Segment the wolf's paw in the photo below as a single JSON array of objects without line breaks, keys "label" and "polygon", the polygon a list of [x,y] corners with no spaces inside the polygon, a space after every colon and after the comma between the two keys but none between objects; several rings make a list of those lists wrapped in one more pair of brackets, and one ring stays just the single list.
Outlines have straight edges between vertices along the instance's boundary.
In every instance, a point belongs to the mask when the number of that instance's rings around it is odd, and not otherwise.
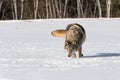
[{"label": "wolf's paw", "polygon": [[79,54],[79,58],[83,56],[83,54]]}]

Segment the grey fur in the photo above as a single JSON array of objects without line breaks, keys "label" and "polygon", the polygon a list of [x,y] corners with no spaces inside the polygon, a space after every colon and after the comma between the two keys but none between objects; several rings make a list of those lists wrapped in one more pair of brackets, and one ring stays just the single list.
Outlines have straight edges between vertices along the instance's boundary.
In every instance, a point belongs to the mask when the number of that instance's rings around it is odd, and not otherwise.
[{"label": "grey fur", "polygon": [[83,56],[82,51],[82,45],[85,40],[86,36],[85,30],[81,25],[74,23],[73,24],[69,24],[66,28],[67,32],[66,31],[65,43],[64,47],[67,51],[68,53],[68,57],[70,57],[74,54],[75,56],[75,52],[78,51],[79,57]]}]

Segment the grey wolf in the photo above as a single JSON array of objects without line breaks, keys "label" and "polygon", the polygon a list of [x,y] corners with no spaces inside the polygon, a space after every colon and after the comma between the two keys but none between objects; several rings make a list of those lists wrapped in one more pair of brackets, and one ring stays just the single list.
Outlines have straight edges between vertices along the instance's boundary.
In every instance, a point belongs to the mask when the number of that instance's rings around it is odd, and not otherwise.
[{"label": "grey wolf", "polygon": [[84,28],[80,25],[76,23],[72,23],[74,24],[69,24],[66,28],[65,30],[56,30],[52,32],[52,35],[58,37],[64,37],[65,39],[64,49],[67,51],[68,55],[68,57],[76,58],[76,56],[75,52],[79,51],[78,52],[78,56],[81,57],[83,56],[82,51],[82,45],[85,40],[86,36],[86,33]]}]

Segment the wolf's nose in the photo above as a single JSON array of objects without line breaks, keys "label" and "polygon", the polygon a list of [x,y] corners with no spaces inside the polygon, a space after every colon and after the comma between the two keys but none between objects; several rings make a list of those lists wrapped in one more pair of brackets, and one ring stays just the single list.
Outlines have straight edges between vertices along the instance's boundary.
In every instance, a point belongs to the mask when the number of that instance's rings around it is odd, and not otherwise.
[{"label": "wolf's nose", "polygon": [[67,56],[70,57],[70,55]]}]

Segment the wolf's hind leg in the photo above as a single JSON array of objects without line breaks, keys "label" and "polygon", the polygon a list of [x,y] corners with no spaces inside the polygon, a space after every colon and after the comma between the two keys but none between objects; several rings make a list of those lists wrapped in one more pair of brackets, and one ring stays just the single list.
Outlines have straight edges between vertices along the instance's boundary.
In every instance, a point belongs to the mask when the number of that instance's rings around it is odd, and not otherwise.
[{"label": "wolf's hind leg", "polygon": [[82,46],[78,48],[78,52],[79,58],[83,56],[82,51]]}]

